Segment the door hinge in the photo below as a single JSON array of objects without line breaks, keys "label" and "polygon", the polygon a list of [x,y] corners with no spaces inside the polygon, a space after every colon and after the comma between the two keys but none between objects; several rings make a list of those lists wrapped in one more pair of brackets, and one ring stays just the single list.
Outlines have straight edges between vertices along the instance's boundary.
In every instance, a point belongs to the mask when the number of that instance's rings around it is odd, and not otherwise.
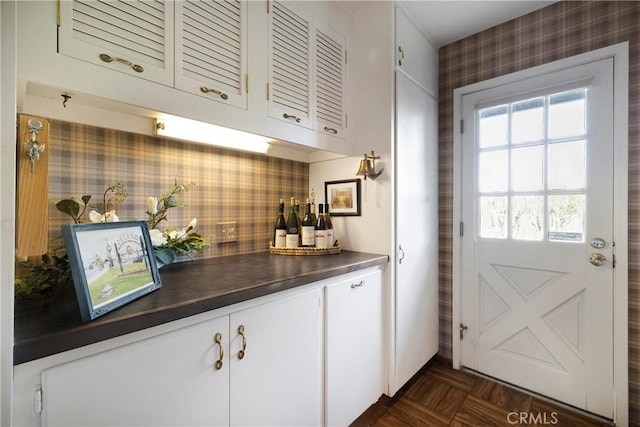
[{"label": "door hinge", "polygon": [[459,329],[460,339],[462,340],[464,337],[464,333],[468,328],[467,326],[462,323],[460,323]]},{"label": "door hinge", "polygon": [[464,234],[464,223],[462,222],[460,222],[459,227],[459,234],[461,238]]},{"label": "door hinge", "polygon": [[463,134],[464,132],[464,120],[461,119],[460,122],[460,134]]},{"label": "door hinge", "polygon": [[42,412],[42,389],[37,389],[34,395],[34,410],[37,414],[41,414]]},{"label": "door hinge", "polygon": [[249,78],[248,74],[249,73],[245,74],[245,93],[248,93],[249,85]]},{"label": "door hinge", "polygon": [[269,14],[270,12],[270,3],[269,5],[270,0],[267,0],[266,3],[266,13]]},{"label": "door hinge", "polygon": [[56,26],[59,27],[61,26],[61,0],[57,0],[56,5]]},{"label": "door hinge", "polygon": [[347,64],[348,60],[347,50],[345,48],[344,55],[344,63]]},{"label": "door hinge", "polygon": [[266,99],[269,100],[270,98],[270,85],[267,81],[266,88]]},{"label": "door hinge", "polygon": [[348,116],[349,115],[345,114],[344,121],[344,125],[345,129],[348,128]]}]

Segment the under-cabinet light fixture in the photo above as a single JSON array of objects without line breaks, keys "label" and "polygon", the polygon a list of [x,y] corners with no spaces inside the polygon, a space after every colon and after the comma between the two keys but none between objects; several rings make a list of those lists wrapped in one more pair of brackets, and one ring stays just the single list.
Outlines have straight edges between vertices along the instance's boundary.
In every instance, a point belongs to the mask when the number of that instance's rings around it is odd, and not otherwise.
[{"label": "under-cabinet light fixture", "polygon": [[265,137],[249,133],[198,121],[175,116],[165,116],[155,119],[154,126],[155,135],[165,137],[224,147],[239,150],[256,152],[261,153],[267,153],[270,147],[269,142],[274,140]]}]

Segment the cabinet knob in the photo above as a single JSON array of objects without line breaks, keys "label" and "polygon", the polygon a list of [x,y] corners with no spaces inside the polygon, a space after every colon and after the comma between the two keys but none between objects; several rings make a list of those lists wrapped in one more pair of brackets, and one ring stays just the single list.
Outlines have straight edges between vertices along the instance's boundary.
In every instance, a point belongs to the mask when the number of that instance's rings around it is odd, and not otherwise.
[{"label": "cabinet knob", "polygon": [[221,333],[216,333],[214,337],[214,341],[219,347],[219,357],[217,361],[215,362],[214,366],[216,370],[220,370],[221,369],[223,365],[224,349],[222,343],[222,337]]},{"label": "cabinet knob", "polygon": [[245,355],[246,345],[246,338],[244,334],[245,329],[244,325],[239,325],[237,330],[239,335],[242,337],[242,348],[238,353],[238,357],[239,359],[243,359]]},{"label": "cabinet knob", "polygon": [[220,90],[209,88],[205,86],[201,86],[200,89],[201,92],[206,94],[209,93],[213,93],[220,96],[221,99],[226,100],[228,99],[228,95]]},{"label": "cabinet knob", "polygon": [[338,133],[338,131],[334,128],[330,128],[326,126],[324,128],[325,132],[330,132],[334,134],[334,135]]},{"label": "cabinet knob", "polygon": [[143,67],[137,64],[132,63],[132,62],[125,59],[114,57],[109,56],[111,55],[105,54],[104,53],[99,55],[99,58],[104,62],[110,63],[115,61],[129,66],[135,71],[139,73],[143,73],[144,69]]},{"label": "cabinet knob", "polygon": [[398,61],[398,65],[401,66],[402,66],[402,62],[405,56],[404,50],[403,50],[401,46],[398,46],[399,55],[397,56],[399,57]]},{"label": "cabinet knob", "polygon": [[401,264],[405,257],[405,253],[401,245],[399,245],[399,264]]}]

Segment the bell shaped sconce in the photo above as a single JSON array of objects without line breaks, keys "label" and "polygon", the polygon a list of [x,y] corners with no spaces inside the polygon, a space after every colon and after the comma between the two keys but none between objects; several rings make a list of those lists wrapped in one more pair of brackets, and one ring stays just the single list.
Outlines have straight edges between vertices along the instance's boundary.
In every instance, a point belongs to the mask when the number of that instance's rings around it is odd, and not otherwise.
[{"label": "bell shaped sconce", "polygon": [[365,153],[364,155],[364,159],[360,161],[359,168],[355,175],[360,176],[364,176],[365,181],[367,178],[375,180],[382,172],[385,169],[383,168],[376,172],[375,167],[375,160],[380,158],[380,156],[375,156],[373,149],[370,155]]}]

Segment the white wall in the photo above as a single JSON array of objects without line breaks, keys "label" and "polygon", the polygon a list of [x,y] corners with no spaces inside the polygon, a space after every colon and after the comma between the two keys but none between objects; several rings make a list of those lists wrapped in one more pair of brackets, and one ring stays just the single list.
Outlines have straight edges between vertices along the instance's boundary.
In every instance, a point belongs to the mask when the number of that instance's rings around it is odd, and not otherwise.
[{"label": "white wall", "polygon": [[348,74],[349,88],[348,92],[350,139],[356,153],[361,151],[362,155],[314,163],[310,164],[309,173],[310,187],[316,191],[316,202],[324,201],[324,181],[353,179],[364,154],[373,151],[382,158],[376,162],[376,169],[384,167],[384,172],[375,180],[361,181],[362,217],[332,217],[334,228],[343,249],[383,254],[390,254],[392,242],[392,181],[393,163],[392,159],[393,123],[393,73],[392,52],[393,34],[391,18],[392,2],[374,2],[353,16],[353,29]]},{"label": "white wall", "polygon": [[13,358],[13,311],[14,289],[13,283],[14,267],[15,211],[15,151],[16,129],[16,63],[15,59],[16,47],[16,4],[12,1],[0,1],[0,163],[0,240],[1,244],[0,249],[0,425],[7,426],[11,424],[11,405]]}]

